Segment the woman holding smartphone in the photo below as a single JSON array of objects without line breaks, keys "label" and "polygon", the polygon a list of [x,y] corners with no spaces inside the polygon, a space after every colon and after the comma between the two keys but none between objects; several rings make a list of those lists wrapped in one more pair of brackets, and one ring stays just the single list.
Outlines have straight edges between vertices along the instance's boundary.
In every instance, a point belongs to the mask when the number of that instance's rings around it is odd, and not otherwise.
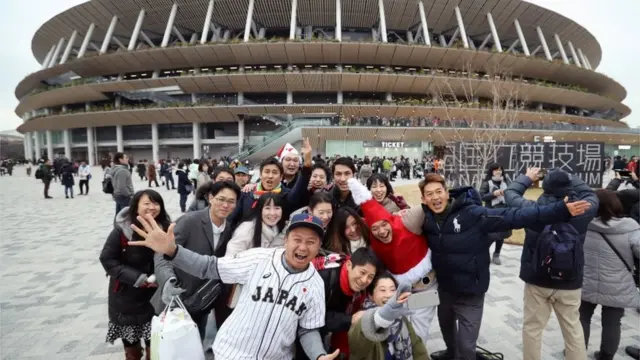
[{"label": "woman holding smartphone", "polygon": [[151,320],[154,315],[154,307],[149,303],[157,288],[154,278],[154,250],[142,247],[128,247],[128,241],[144,240],[130,228],[132,224],[140,226],[137,216],[151,215],[163,229],[167,230],[171,222],[170,218],[166,211],[162,197],[158,192],[149,189],[136,192],[129,206],[121,210],[116,216],[114,227],[107,239],[100,255],[100,260],[109,278],[108,307],[109,323],[106,341],[112,344],[119,338],[123,341],[126,360],[142,360],[143,352],[139,339],[144,339],[146,347],[145,359],[150,359],[150,348]]},{"label": "woman holding smartphone", "polygon": [[425,345],[415,331],[407,316],[410,310],[404,306],[411,294],[411,285],[407,284],[399,285],[391,274],[385,273],[376,278],[367,289],[367,298],[363,304],[364,313],[360,320],[353,324],[348,334],[351,353],[351,359],[360,360],[381,360],[428,359],[429,356]]}]

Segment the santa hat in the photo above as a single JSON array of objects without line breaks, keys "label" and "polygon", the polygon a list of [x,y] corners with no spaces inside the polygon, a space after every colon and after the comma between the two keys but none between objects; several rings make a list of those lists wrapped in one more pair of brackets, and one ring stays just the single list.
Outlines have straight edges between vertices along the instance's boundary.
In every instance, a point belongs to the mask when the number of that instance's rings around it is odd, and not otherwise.
[{"label": "santa hat", "polygon": [[281,147],[278,151],[276,155],[276,157],[281,163],[287,155],[294,155],[299,156],[299,152],[289,143],[287,143]]}]

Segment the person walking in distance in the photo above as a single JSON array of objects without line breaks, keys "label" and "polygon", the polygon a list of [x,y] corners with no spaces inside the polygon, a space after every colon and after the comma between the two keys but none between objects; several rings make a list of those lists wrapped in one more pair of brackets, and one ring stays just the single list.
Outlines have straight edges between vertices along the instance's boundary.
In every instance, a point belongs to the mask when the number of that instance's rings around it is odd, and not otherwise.
[{"label": "person walking in distance", "polygon": [[[332,360],[339,356],[339,350],[327,355],[318,330],[325,324],[325,297],[323,281],[311,262],[318,255],[324,230],[321,220],[310,215],[299,214],[293,218],[285,236],[285,247],[276,249],[266,248],[254,248],[231,257],[221,257],[200,255],[176,244],[172,224],[166,232],[156,224],[151,216],[139,217],[142,228],[131,226],[145,241],[130,241],[129,245],[148,247],[170,260],[173,266],[199,278],[220,279],[223,283],[244,285],[236,309],[221,327],[214,342],[213,351],[216,360],[254,359],[271,360],[288,360],[293,358],[292,347],[297,337],[308,358],[319,360]],[[227,200],[237,201],[230,192]],[[262,338],[269,341],[254,341]]]},{"label": "person walking in distance", "polygon": [[49,189],[51,181],[53,178],[52,168],[51,161],[52,160],[48,159],[39,167],[41,168],[42,180],[44,184],[44,198],[47,199],[52,199],[52,198],[49,194]]},{"label": "person walking in distance", "polygon": [[129,171],[128,156],[120,152],[114,153],[113,162],[113,166],[109,173],[110,174],[113,187],[113,197],[116,204],[116,214],[118,214],[123,208],[128,206],[134,194],[131,172]]},{"label": "person walking in distance", "polygon": [[73,168],[71,163],[67,162],[62,166],[61,173],[61,183],[65,188],[65,198],[69,199],[69,197],[73,198],[73,188],[75,184],[73,173]]},{"label": "person walking in distance", "polygon": [[[79,183],[80,195],[88,195],[89,189],[89,181],[91,177],[91,169],[84,160],[78,170]],[[84,190],[83,192],[83,188],[84,186]]]}]

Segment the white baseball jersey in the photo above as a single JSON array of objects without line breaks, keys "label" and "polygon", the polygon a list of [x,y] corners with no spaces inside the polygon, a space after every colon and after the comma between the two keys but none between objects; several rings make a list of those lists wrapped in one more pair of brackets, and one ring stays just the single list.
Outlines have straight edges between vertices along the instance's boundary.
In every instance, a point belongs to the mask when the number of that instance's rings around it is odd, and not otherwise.
[{"label": "white baseball jersey", "polygon": [[325,304],[324,283],[314,267],[310,265],[307,270],[299,273],[291,273],[282,265],[284,249],[254,248],[231,257],[218,258],[217,269],[222,281],[228,284],[240,284],[244,286],[238,302],[232,313],[220,328],[214,341],[213,350],[216,360],[284,360],[293,358],[293,345],[297,336],[297,330],[299,326],[306,329],[315,329],[323,327],[325,322]]}]

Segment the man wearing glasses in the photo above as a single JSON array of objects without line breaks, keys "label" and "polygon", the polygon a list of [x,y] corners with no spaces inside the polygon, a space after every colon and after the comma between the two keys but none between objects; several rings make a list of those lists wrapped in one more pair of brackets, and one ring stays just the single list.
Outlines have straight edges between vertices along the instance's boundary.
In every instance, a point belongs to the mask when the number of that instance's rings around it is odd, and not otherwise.
[{"label": "man wearing glasses", "polygon": [[[233,233],[232,224],[227,224],[227,218],[235,209],[241,190],[236,184],[230,181],[208,183],[207,195],[210,206],[203,210],[187,213],[178,219],[174,230],[175,242],[185,248],[202,255],[213,255],[220,258],[225,256],[227,244]],[[207,280],[202,280],[174,267],[160,255],[154,257],[156,281],[160,287],[151,300],[157,314],[160,313],[171,300],[172,296],[180,295],[183,300],[199,295],[195,294],[206,287]],[[230,314],[232,310],[227,305],[230,292],[230,287],[225,286],[213,306],[218,328]],[[202,338],[204,338],[208,315],[212,308],[204,309],[188,309],[193,320],[197,324]]]}]

